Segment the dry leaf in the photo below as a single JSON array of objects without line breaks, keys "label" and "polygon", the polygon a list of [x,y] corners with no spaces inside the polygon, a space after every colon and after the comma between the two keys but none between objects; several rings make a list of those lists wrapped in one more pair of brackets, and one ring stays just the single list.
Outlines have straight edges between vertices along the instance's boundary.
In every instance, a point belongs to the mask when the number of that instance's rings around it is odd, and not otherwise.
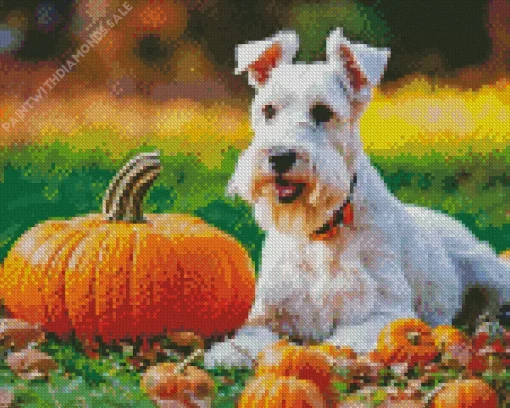
[{"label": "dry leaf", "polygon": [[13,407],[13,402],[14,404],[15,397],[13,392],[7,389],[0,389],[0,408],[9,408]]},{"label": "dry leaf", "polygon": [[421,401],[417,399],[404,399],[400,400],[387,400],[382,403],[383,404],[378,405],[378,408],[424,408],[425,404]]},{"label": "dry leaf", "polygon": [[22,320],[7,318],[2,318],[0,321],[0,345],[7,349],[12,349],[16,351],[26,348],[28,344],[33,342],[38,343],[44,339],[44,335],[39,326],[31,324]]},{"label": "dry leaf", "polygon": [[342,402],[338,404],[337,404],[335,408],[369,408],[369,405],[363,402]]},{"label": "dry leaf", "polygon": [[173,332],[168,335],[169,340],[176,344],[179,347],[191,347],[195,348],[200,349],[204,348],[204,342],[203,338],[199,336],[192,332]]},{"label": "dry leaf", "polygon": [[21,351],[12,353],[7,357],[7,363],[11,370],[20,377],[24,379],[33,379],[46,378],[51,370],[54,370],[58,368],[57,363],[47,354],[35,349],[26,349]]}]

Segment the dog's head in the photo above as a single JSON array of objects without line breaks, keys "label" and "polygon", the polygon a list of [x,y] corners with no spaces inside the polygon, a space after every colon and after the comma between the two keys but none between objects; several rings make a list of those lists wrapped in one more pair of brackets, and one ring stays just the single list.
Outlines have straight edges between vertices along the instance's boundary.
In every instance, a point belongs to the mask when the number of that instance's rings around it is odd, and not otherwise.
[{"label": "dog's head", "polygon": [[255,136],[250,146],[241,155],[228,189],[229,194],[237,194],[255,206],[255,215],[264,229],[274,228],[287,233],[311,233],[321,226],[347,197],[356,167],[357,158],[363,153],[358,128],[358,119],[371,96],[371,89],[377,85],[384,72],[390,51],[352,43],[344,37],[341,29],[336,29],[327,39],[327,61],[308,64],[293,62],[298,46],[298,36],[293,32],[281,32],[267,40],[238,45],[236,74],[248,71],[250,84],[257,90],[252,104],[251,121]]}]

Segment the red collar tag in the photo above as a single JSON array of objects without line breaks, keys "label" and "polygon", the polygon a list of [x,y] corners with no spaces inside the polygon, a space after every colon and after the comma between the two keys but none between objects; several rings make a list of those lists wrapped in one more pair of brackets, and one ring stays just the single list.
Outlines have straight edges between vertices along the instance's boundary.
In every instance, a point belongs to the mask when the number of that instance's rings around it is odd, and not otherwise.
[{"label": "red collar tag", "polygon": [[354,189],[357,182],[357,174],[355,173],[351,179],[350,192],[346,200],[340,209],[334,211],[333,216],[321,227],[315,231],[310,236],[312,240],[326,240],[334,237],[338,234],[340,226],[352,226],[354,221],[354,213],[351,201],[353,197]]},{"label": "red collar tag", "polygon": [[349,201],[344,208],[343,211],[343,220],[342,224],[346,226],[349,226],[353,224],[354,218],[354,214],[352,205]]},{"label": "red collar tag", "polygon": [[339,231],[341,226],[352,226],[354,219],[353,205],[348,201],[338,212],[342,213],[339,218],[336,213],[322,227],[311,235],[311,240],[327,240],[332,238],[336,236]]}]

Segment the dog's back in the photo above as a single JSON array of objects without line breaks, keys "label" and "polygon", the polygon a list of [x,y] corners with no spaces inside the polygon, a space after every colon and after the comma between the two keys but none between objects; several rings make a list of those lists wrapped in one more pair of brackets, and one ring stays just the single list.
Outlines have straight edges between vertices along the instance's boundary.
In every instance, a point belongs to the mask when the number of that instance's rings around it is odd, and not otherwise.
[{"label": "dog's back", "polygon": [[[475,310],[486,311],[493,314],[497,313],[497,309],[504,303],[510,302],[510,264],[498,256],[495,252],[486,242],[480,241],[460,222],[442,213],[422,207],[407,204],[406,211],[417,224],[421,226],[421,231],[446,251],[447,256],[455,268],[456,274],[460,277],[465,296],[470,296],[469,293],[473,291],[478,292],[479,296],[473,295],[468,299],[470,304],[466,306],[466,298],[463,305]],[[476,306],[473,302],[482,303]]]}]

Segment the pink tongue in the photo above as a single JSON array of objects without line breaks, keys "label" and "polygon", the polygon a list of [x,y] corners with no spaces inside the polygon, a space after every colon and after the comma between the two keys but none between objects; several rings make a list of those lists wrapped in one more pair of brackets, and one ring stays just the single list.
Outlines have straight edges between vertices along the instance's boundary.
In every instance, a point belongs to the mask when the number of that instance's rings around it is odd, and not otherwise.
[{"label": "pink tongue", "polygon": [[297,188],[294,184],[284,185],[276,184],[275,187],[277,191],[279,197],[282,198],[290,197],[294,194],[295,194]]}]

